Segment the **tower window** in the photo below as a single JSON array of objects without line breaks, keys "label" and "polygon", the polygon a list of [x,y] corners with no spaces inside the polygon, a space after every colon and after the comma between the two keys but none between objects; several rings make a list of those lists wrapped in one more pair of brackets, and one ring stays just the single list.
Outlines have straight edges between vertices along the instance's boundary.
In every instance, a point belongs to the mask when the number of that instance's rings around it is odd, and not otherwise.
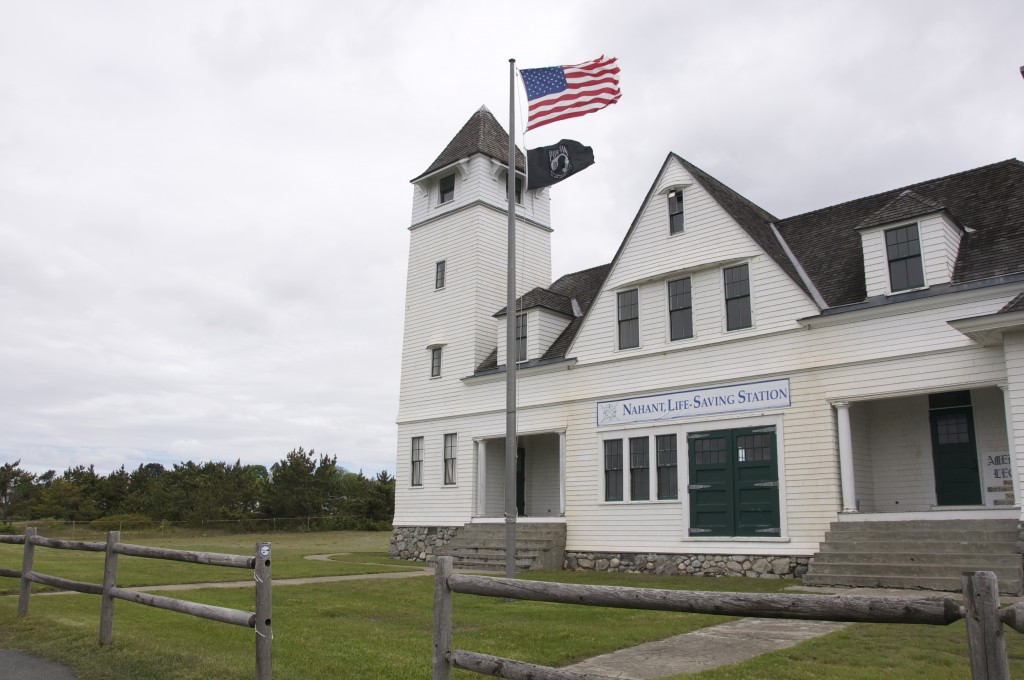
[{"label": "tower window", "polygon": [[445,287],[446,261],[442,260],[437,262],[435,268],[435,289],[441,289]]},{"label": "tower window", "polygon": [[441,178],[439,184],[439,204],[443,204],[451,201],[454,199],[455,187],[455,174],[453,173]]},{"label": "tower window", "polygon": [[442,347],[435,347],[431,349],[431,377],[439,377],[441,374]]}]

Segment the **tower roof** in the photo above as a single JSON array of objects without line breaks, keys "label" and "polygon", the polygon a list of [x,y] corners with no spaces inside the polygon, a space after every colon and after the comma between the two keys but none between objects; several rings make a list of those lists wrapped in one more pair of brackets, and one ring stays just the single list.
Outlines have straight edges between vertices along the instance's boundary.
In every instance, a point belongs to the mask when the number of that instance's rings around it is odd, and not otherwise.
[{"label": "tower roof", "polygon": [[[509,135],[486,107],[482,105],[453,138],[442,152],[426,170],[411,181],[415,182],[435,171],[475,154],[482,154],[507,165]],[[517,146],[516,151],[516,169],[524,170],[524,156]]]}]

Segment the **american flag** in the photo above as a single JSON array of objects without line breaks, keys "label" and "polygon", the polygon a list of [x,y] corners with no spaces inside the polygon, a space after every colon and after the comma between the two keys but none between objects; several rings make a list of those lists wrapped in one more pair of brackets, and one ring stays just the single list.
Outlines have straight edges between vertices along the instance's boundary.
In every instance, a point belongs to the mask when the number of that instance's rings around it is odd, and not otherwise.
[{"label": "american flag", "polygon": [[576,65],[538,68],[520,70],[529,103],[529,112],[526,131],[554,122],[591,113],[616,102],[621,96],[618,83],[619,69],[616,64],[617,59],[603,57]]}]

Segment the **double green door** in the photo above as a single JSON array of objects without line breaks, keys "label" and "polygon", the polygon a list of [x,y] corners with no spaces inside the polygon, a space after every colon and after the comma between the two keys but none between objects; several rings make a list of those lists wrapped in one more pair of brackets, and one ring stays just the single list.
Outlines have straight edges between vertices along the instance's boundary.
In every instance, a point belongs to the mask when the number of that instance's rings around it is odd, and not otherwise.
[{"label": "double green door", "polygon": [[690,518],[690,536],[780,536],[779,494],[776,433],[774,427],[714,431],[688,434]]}]

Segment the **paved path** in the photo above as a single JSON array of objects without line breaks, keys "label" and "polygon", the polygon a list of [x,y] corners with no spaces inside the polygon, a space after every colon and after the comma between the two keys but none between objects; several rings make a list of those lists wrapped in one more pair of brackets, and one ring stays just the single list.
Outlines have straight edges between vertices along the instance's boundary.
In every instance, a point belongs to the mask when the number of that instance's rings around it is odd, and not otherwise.
[{"label": "paved path", "polygon": [[76,676],[69,667],[13,650],[0,649],[0,680],[76,680]]},{"label": "paved path", "polygon": [[804,641],[839,630],[849,625],[845,623],[753,618],[745,618],[598,656],[568,667],[566,669],[608,678],[635,680],[648,680],[684,673],[690,673],[712,669],[723,665],[741,662],[764,653],[790,647]]}]

